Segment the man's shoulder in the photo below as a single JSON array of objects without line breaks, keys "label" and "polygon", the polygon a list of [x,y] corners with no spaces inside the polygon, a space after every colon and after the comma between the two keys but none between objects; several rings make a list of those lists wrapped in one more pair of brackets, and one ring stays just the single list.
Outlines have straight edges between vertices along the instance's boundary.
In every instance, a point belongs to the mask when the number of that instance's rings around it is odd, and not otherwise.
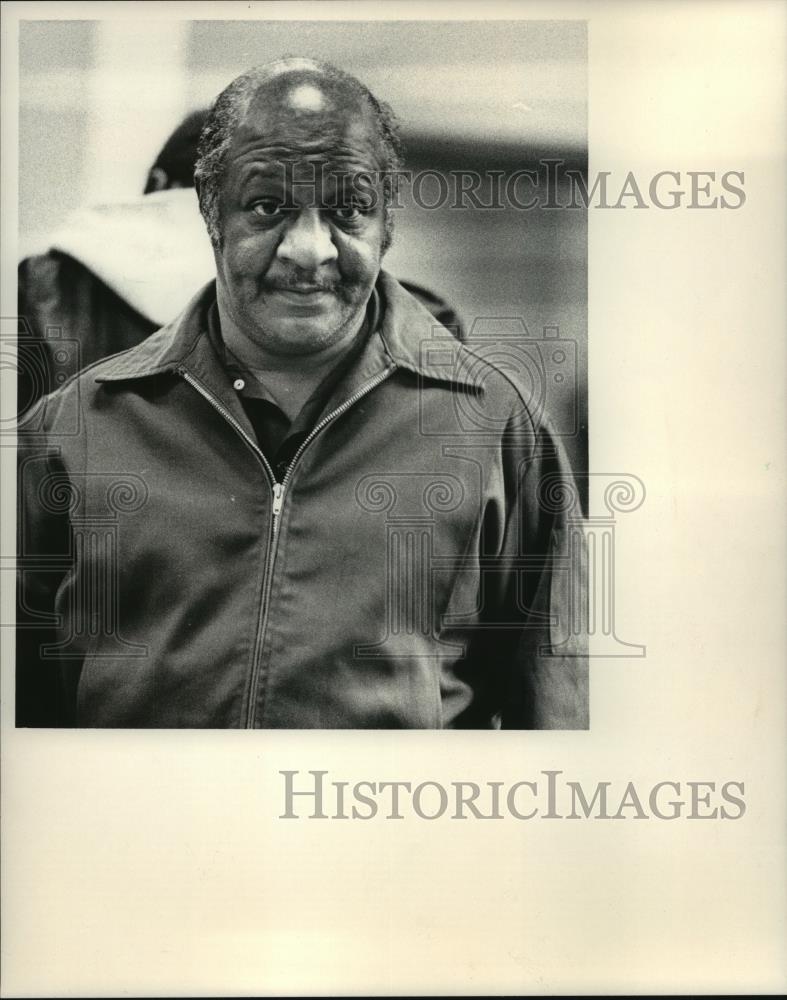
[{"label": "man's shoulder", "polygon": [[[77,436],[82,423],[85,410],[92,409],[93,402],[100,391],[105,375],[117,372],[127,356],[136,354],[142,348],[147,346],[147,341],[135,347],[92,363],[69,377],[54,390],[42,396],[17,419],[17,430],[20,437],[37,436],[44,434],[62,434],[64,425],[71,428],[67,436]],[[150,340],[166,331],[160,329]]]},{"label": "man's shoulder", "polygon": [[380,287],[385,299],[386,313],[382,333],[390,353],[401,366],[412,369],[424,378],[453,383],[465,391],[474,390],[499,412],[511,411],[522,414],[535,426],[535,408],[525,379],[518,379],[504,353],[460,340],[451,326],[446,326],[400,281],[385,272],[381,272]]},{"label": "man's shoulder", "polygon": [[424,306],[435,319],[461,341],[465,339],[465,333],[461,317],[453,305],[441,295],[431,289],[410,280],[398,279],[400,286],[414,297],[420,304]]},{"label": "man's shoulder", "polygon": [[69,393],[93,391],[105,382],[124,379],[143,374],[154,373],[154,369],[161,367],[161,358],[167,354],[176,336],[175,324],[168,324],[152,334],[138,345],[95,361],[70,377],[66,382],[47,397],[51,401],[55,402],[59,398]]},{"label": "man's shoulder", "polygon": [[192,349],[196,341],[207,329],[205,318],[206,309],[215,299],[215,282],[210,282],[193,297],[179,315],[133,347],[99,360],[83,369],[69,382],[69,386],[78,385],[83,388],[104,383],[145,377],[175,370]]},{"label": "man's shoulder", "polygon": [[106,385],[175,371],[181,357],[187,354],[192,342],[199,331],[199,318],[195,314],[195,298],[179,317],[159,329],[137,345],[93,362],[72,375],[50,393],[44,396],[20,417],[17,427],[21,435],[55,432],[64,424],[78,426],[82,421],[78,415],[93,409],[94,402],[104,391]]}]

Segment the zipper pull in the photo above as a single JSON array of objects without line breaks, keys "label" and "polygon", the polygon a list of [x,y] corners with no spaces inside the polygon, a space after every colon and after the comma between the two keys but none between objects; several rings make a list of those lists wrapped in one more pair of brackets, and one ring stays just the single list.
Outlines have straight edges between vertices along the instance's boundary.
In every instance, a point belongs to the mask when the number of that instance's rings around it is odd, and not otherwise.
[{"label": "zipper pull", "polygon": [[280,513],[282,504],[283,492],[283,488],[282,484],[277,482],[273,486],[273,494],[272,515],[276,518]]}]

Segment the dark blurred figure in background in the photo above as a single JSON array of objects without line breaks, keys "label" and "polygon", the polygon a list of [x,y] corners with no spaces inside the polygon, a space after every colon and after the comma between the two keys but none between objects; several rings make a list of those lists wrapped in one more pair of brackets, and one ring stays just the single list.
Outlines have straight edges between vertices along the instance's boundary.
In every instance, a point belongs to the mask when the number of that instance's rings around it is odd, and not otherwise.
[{"label": "dark blurred figure in background", "polygon": [[[17,412],[21,417],[40,397],[59,387],[76,372],[98,360],[133,347],[175,317],[198,289],[215,275],[215,263],[194,190],[194,170],[199,136],[207,115],[206,109],[190,113],[168,138],[148,174],[143,196],[79,210],[52,236],[48,252],[22,260],[18,274],[19,350]],[[460,320],[453,308],[432,292],[408,282],[401,282],[444,325],[462,337]]]},{"label": "dark blurred figure in background", "polygon": [[200,223],[193,181],[196,145],[206,112],[200,111],[189,115],[170,136],[149,171],[144,196],[78,210],[51,238],[48,252],[22,261],[19,267],[19,370],[17,411],[21,413],[80,369],[104,357],[136,345],[177,314],[193,293],[211,275],[212,255]]}]

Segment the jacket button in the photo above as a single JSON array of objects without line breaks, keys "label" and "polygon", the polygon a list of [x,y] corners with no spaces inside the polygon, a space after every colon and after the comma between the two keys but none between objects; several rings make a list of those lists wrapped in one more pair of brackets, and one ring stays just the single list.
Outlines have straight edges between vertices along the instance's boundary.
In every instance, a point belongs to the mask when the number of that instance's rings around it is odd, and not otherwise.
[{"label": "jacket button", "polygon": [[245,382],[243,378],[238,378],[233,381],[233,386],[235,390],[240,391],[245,388]]}]

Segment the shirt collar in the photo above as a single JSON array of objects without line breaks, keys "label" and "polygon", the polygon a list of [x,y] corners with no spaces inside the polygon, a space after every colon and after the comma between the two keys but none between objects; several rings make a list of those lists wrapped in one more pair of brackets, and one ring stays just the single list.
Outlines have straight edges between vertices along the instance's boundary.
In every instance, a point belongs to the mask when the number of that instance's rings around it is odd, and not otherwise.
[{"label": "shirt collar", "polygon": [[[367,366],[371,365],[375,373],[391,366],[391,361],[381,348],[378,333],[380,311],[378,294],[374,289],[367,308],[362,330],[347,352],[324,374],[291,422],[285,417],[280,406],[266,385],[244,366],[242,362],[231,354],[224,343],[221,333],[217,308],[215,304],[208,310],[207,323],[208,334],[219,357],[223,359],[225,370],[233,382],[233,386],[244,405],[251,400],[264,401],[277,409],[290,426],[288,436],[307,433],[318,421],[323,414],[340,402],[342,396],[351,394],[353,387],[366,381],[369,376]],[[367,364],[360,363],[363,356]]]},{"label": "shirt collar", "polygon": [[[396,366],[412,371],[422,377],[481,388],[482,381],[478,371],[479,357],[465,347],[422,306],[391,276],[381,270],[376,287],[379,298],[375,300],[377,333],[373,332],[367,343],[379,339],[386,354]],[[215,280],[194,296],[179,316],[134,348],[100,362],[94,369],[94,378],[98,383],[142,378],[196,367],[202,369],[211,362],[222,364],[207,334],[208,313],[216,298]],[[364,361],[365,351],[359,362]]]},{"label": "shirt collar", "polygon": [[[223,365],[233,382],[239,378],[243,383],[242,388],[234,384],[242,397],[263,399],[273,404],[278,405],[269,388],[265,385],[264,378],[259,378],[238,358],[227,347],[221,331],[217,305],[215,301],[209,308],[206,315],[206,323],[207,335]],[[356,340],[331,369],[327,371],[304,405],[311,406],[316,398],[328,396],[363,351],[363,346],[370,337],[376,334],[379,326],[381,311],[379,295],[375,287],[367,304],[363,325]]]}]

